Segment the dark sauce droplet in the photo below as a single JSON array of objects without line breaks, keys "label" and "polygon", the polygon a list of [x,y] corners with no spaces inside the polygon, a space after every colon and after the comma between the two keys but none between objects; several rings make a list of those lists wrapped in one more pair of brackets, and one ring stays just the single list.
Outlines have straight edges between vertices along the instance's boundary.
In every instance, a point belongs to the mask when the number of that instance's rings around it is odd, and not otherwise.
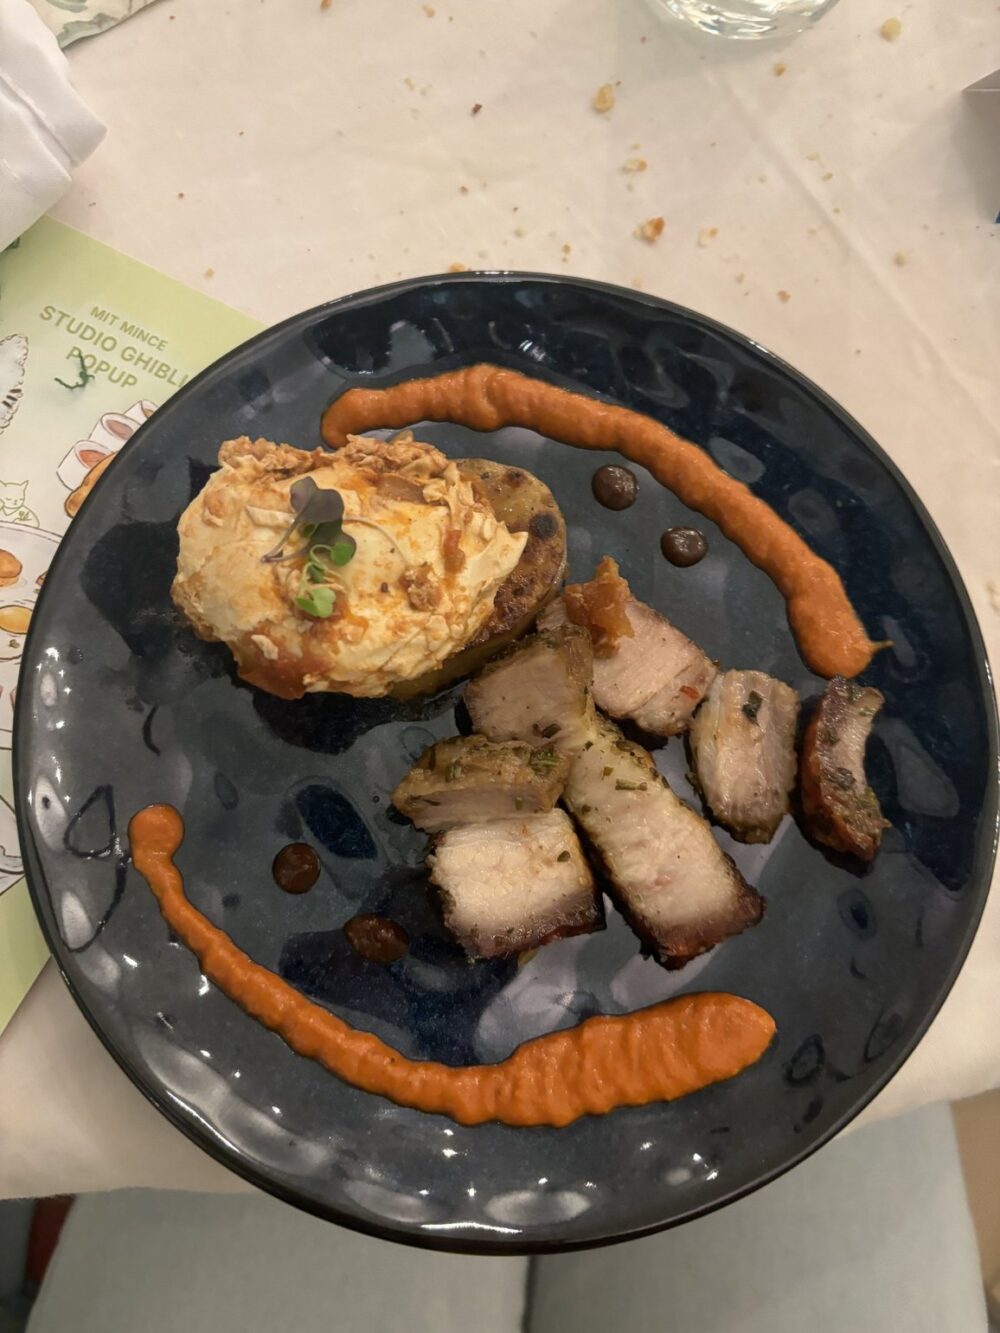
[{"label": "dark sauce droplet", "polygon": [[662,554],[672,564],[679,567],[689,567],[699,562],[707,554],[707,543],[703,534],[698,530],[687,527],[674,527],[666,530],[662,535],[660,541]]},{"label": "dark sauce droplet", "polygon": [[282,849],[276,856],[272,865],[272,873],[276,883],[283,891],[293,894],[300,894],[306,892],[315,884],[320,872],[320,864],[317,854],[310,845],[302,843],[291,843]]},{"label": "dark sauce droplet", "polygon": [[630,507],[637,499],[638,485],[637,479],[632,471],[624,467],[613,465],[605,465],[595,471],[592,478],[592,489],[595,499],[606,508],[617,511]]},{"label": "dark sauce droplet", "polygon": [[394,921],[376,914],[361,914],[350,919],[343,928],[349,943],[356,953],[367,960],[386,965],[398,962],[409,950],[409,937],[404,928]]}]

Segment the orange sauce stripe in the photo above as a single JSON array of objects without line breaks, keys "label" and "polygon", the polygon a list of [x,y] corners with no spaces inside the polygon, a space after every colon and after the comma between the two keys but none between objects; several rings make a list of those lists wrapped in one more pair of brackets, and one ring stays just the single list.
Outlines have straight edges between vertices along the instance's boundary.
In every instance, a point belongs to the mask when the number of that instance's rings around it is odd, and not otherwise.
[{"label": "orange sauce stripe", "polygon": [[563,1126],[586,1114],[602,1114],[618,1107],[674,1099],[737,1074],[760,1058],[772,1040],[776,1025],[768,1013],[748,1000],[722,993],[688,994],[624,1016],[590,1018],[576,1027],[530,1040],[499,1064],[462,1067],[410,1060],[375,1036],[356,1029],[308,999],[268,969],[253,961],[189,902],[173,858],[184,839],[182,816],[169,805],[152,805],[136,814],[129,825],[132,860],[158,901],[164,919],[198,958],[204,975],[250,1015],[281,1036],[295,1052],[316,1060],[344,1081],[405,1106],[444,1114],[468,1126],[493,1120],[521,1126]]},{"label": "orange sauce stripe", "polygon": [[423,420],[450,421],[485,432],[520,425],[575,447],[616,451],[648,470],[687,505],[714,521],[753,563],[769,575],[786,599],[789,621],[806,664],[819,675],[854,677],[863,670],[881,645],[871,642],[836,572],[763,500],[718,467],[704,451],[646,415],[554,386],[513,371],[488,365],[478,365],[428,378],[411,380],[383,389],[356,388],[346,391],[328,407],[321,422],[324,442],[337,448],[352,434],[376,428],[401,427]]}]

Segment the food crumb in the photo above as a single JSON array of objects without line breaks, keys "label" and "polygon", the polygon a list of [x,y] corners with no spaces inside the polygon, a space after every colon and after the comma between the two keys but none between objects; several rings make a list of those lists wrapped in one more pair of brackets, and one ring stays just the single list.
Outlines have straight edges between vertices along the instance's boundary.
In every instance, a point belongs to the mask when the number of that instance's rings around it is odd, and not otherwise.
[{"label": "food crumb", "polygon": [[179,199],[183,199],[186,197],[185,196],[184,192],[178,192],[177,194],[177,198]]},{"label": "food crumb", "polygon": [[840,214],[842,210],[839,206],[834,206],[832,210],[833,214]]},{"label": "food crumb", "polygon": [[214,277],[215,271],[213,267],[207,267],[204,274],[205,278],[210,278]]},{"label": "food crumb", "polygon": [[409,76],[405,76],[403,81],[407,88],[412,91],[415,91],[416,87],[414,80]]},{"label": "food crumb", "polygon": [[899,267],[905,266],[907,262],[907,255],[902,251],[897,251],[894,256],[894,264]]},{"label": "food crumb", "polygon": [[431,5],[425,2],[422,6],[424,14],[429,18],[433,18],[436,14],[436,9]]},{"label": "food crumb", "polygon": [[518,226],[513,229],[513,233],[516,237],[520,238],[524,238],[527,234],[525,228],[522,226]]},{"label": "food crumb", "polygon": [[743,283],[746,276],[744,272],[740,272],[735,275],[735,281],[738,283]]},{"label": "food crumb", "polygon": [[880,34],[883,39],[887,41],[894,41],[900,36],[902,29],[901,21],[895,17],[890,17],[883,22],[880,28]]},{"label": "food crumb", "polygon": [[321,10],[325,10],[330,8],[333,0],[321,0],[320,6]]},{"label": "food crumb", "polygon": [[777,62],[773,67],[773,72],[776,77],[781,77],[787,72],[787,65],[783,62]]},{"label": "food crumb", "polygon": [[469,192],[468,185],[462,184],[459,188],[459,192],[462,194],[468,194]]},{"label": "food crumb", "polygon": [[806,161],[819,161],[821,154],[817,151],[812,151],[806,155]]},{"label": "food crumb", "polygon": [[782,289],[777,292],[777,297],[782,303],[786,303],[791,299],[791,295],[787,290]]},{"label": "food crumb", "polygon": [[474,116],[478,115],[482,109],[482,104],[477,102],[472,106],[471,111],[471,115]]},{"label": "food crumb", "polygon": [[592,105],[595,111],[602,114],[610,112],[615,104],[615,96],[613,87],[611,83],[605,83],[599,87],[594,95]]},{"label": "food crumb", "polygon": [[466,272],[470,271],[469,266],[461,262],[454,262],[449,265],[447,271],[453,273]]},{"label": "food crumb", "polygon": [[648,163],[644,158],[638,157],[630,157],[624,162],[622,170],[627,173],[638,173],[647,170]]},{"label": "food crumb", "polygon": [[833,179],[833,172],[829,171],[824,174],[822,178],[824,182]]},{"label": "food crumb", "polygon": [[642,279],[638,277],[634,277],[632,280],[631,285],[633,288],[640,291],[644,289],[643,283]]},{"label": "food crumb", "polygon": [[562,254],[568,256],[571,252],[572,248],[570,243],[564,242],[561,248]]},{"label": "food crumb", "polygon": [[698,234],[698,243],[699,247],[704,248],[718,235],[718,227],[702,228]]},{"label": "food crumb", "polygon": [[635,235],[650,244],[655,243],[663,233],[665,226],[664,217],[658,216],[650,218],[643,222],[636,228]]}]

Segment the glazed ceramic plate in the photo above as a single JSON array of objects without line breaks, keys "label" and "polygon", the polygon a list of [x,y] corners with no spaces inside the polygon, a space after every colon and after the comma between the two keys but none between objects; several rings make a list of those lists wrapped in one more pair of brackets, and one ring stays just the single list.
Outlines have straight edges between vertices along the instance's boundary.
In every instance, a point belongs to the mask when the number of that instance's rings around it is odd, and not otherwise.
[{"label": "glazed ceramic plate", "polygon": [[[63,540],[33,617],[21,681],[15,744],[21,838],[38,914],[70,989],[104,1043],[150,1100],[201,1147],[252,1182],[319,1215],[377,1234],[438,1248],[514,1252],[593,1244],[664,1228],[738,1197],[801,1160],[856,1114],[905,1060],[943,1000],[971,942],[987,891],[996,828],[995,715],[980,636],[956,571],[926,514],[879,448],[824,394],[746,338],[662,301],[582,281],[500,274],[408,282],[333,303],[290,320],[231,353],[177,394],[128,443]],[[321,409],[342,390],[432,373],[487,359],[651,414],[701,445],[726,470],[749,484],[839,569],[872,637],[893,639],[865,676],[887,696],[869,751],[869,772],[892,826],[871,869],[846,868],[807,843],[790,819],[766,848],[721,842],[770,902],[764,923],[674,975],[639,957],[636,939],[612,911],[607,932],[545,947],[528,964],[467,962],[443,931],[425,888],[422,837],[389,809],[392,788],[428,742],[453,733],[461,686],[408,704],[320,695],[286,703],[237,681],[226,649],[199,642],[170,604],[178,516],[212,471],[220,441],[243,434],[316,447]],[[152,801],[180,808],[188,831],[179,859],[191,898],[252,957],[340,1016],[415,1057],[454,1063],[496,1062],[526,1039],[601,1013],[624,1013],[682,991],[718,989],[749,997],[775,1015],[778,1039],[760,1063],[738,1078],[682,1100],[583,1119],[567,1128],[462,1127],[355,1090],[293,1052],[206,981],[129,864],[126,829],[132,813]],[[484,455],[533,470],[551,486],[569,522],[571,575],[588,578],[601,554],[614,554],[635,590],[724,664],[773,672],[810,698],[823,686],[800,661],[777,589],[718,531],[639,469],[639,501],[626,513],[603,510],[591,496],[592,471],[615,456],[582,452],[516,428],[487,435],[437,423],[417,431],[452,456]],[[353,955],[340,927],[359,911],[384,913],[406,926],[413,949],[389,970]],[[299,839],[318,849],[324,873],[310,894],[291,898],[274,887],[269,868],[278,849]],[[676,570],[660,556],[659,533],[679,523],[704,530],[710,553],[697,567]],[[661,768],[689,799],[681,741],[656,752]]]}]

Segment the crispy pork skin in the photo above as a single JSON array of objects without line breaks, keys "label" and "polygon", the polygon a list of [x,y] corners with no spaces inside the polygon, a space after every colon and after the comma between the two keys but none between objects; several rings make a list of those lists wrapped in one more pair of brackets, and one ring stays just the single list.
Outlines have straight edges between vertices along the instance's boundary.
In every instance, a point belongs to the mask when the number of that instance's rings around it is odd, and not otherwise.
[{"label": "crispy pork skin", "polygon": [[479,823],[549,812],[561,794],[571,761],[547,745],[533,747],[522,741],[494,743],[479,735],[445,739],[428,748],[395,790],[392,803],[419,828],[432,833],[462,824]]},{"label": "crispy pork skin", "polygon": [[607,874],[613,898],[649,953],[667,968],[676,968],[757,922],[764,912],[764,901],[743,879],[716,842],[706,821],[674,794],[643,748],[625,739],[615,724],[600,718],[590,744],[572,765],[563,797]]},{"label": "crispy pork skin", "polygon": [[760,671],[730,670],[716,677],[690,728],[689,737],[697,782],[714,818],[742,842],[769,843],[789,806],[789,795],[796,778],[795,736],[799,706],[798,694],[790,686]]},{"label": "crispy pork skin", "polygon": [[572,625],[529,636],[501,657],[490,663],[469,684],[463,697],[476,731],[495,741],[523,740],[533,745],[549,745],[559,753],[572,756],[580,751],[591,735],[595,715],[590,690],[593,656],[588,632]]},{"label": "crispy pork skin", "polygon": [[[652,608],[629,596],[624,610],[633,634],[618,638],[613,651],[604,656],[595,655],[593,669],[593,692],[596,705],[615,718],[632,720],[642,729],[656,735],[669,736],[683,732],[716,675],[717,668],[696,645]],[[548,630],[569,622],[565,601],[558,597],[541,614],[539,626]]]},{"label": "crispy pork skin", "polygon": [[836,676],[828,684],[809,721],[802,744],[799,773],[802,816],[806,832],[821,843],[871,862],[879,849],[882,832],[889,824],[883,817],[877,797],[867,782],[864,753],[874,720],[885,700],[879,691]]},{"label": "crispy pork skin", "polygon": [[558,938],[595,931],[604,927],[603,904],[572,823],[564,811],[556,809],[545,814],[464,825],[438,835],[428,861],[432,881],[439,891],[445,925],[472,958],[503,958],[544,944]]}]

